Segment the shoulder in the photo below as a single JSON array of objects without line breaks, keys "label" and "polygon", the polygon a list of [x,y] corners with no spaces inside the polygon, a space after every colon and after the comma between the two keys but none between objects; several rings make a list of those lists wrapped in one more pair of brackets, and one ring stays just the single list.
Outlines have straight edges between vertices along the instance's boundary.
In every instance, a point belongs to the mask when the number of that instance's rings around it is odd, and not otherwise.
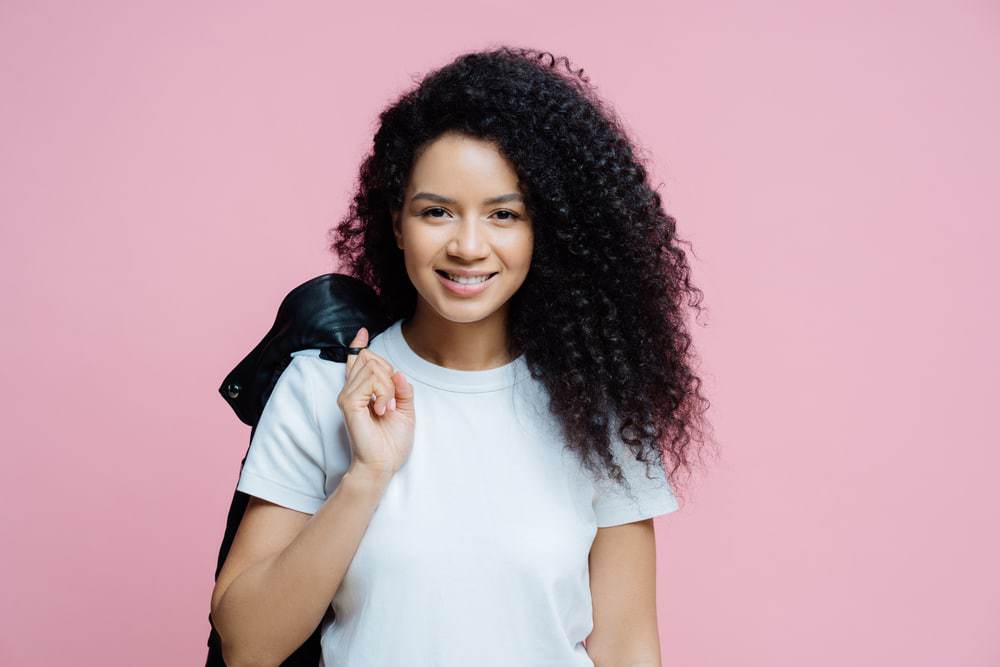
[{"label": "shoulder", "polygon": [[318,393],[335,388],[338,393],[346,378],[346,364],[324,359],[320,355],[321,350],[317,348],[309,348],[292,353],[292,359],[288,368],[303,376],[313,392]]},{"label": "shoulder", "polygon": [[[288,367],[305,385],[312,396],[318,415],[332,408],[337,411],[336,399],[345,384],[347,375],[347,364],[326,359],[320,356],[321,348],[308,348],[291,353],[292,359]],[[385,356],[385,342],[384,331],[371,339],[369,346],[372,351],[381,356]]]}]

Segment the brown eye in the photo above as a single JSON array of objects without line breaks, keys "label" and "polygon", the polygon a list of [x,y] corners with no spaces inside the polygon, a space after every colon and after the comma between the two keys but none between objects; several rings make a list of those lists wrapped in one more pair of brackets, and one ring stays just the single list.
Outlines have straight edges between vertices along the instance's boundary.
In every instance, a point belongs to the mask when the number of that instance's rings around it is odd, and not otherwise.
[{"label": "brown eye", "polygon": [[427,209],[421,213],[421,217],[440,217],[442,216],[430,215],[430,211],[440,211],[445,212],[441,207],[433,207],[428,209]]},{"label": "brown eye", "polygon": [[505,214],[511,217],[501,218],[503,220],[513,220],[521,217],[511,211],[505,210],[501,210],[496,213],[499,214]]}]

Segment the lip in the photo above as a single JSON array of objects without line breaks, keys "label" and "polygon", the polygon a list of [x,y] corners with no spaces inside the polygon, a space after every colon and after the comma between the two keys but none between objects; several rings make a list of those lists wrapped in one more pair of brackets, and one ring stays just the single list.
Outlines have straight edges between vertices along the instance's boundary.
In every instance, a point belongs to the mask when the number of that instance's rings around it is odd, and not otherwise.
[{"label": "lip", "polygon": [[470,285],[463,285],[452,281],[435,271],[437,278],[446,289],[455,294],[461,296],[474,296],[486,290],[499,276],[498,272],[483,282],[478,284]]},{"label": "lip", "polygon": [[471,270],[458,268],[454,269],[443,267],[436,267],[436,271],[443,271],[450,274],[468,277],[473,277],[485,275],[489,275],[497,272],[493,271]]}]

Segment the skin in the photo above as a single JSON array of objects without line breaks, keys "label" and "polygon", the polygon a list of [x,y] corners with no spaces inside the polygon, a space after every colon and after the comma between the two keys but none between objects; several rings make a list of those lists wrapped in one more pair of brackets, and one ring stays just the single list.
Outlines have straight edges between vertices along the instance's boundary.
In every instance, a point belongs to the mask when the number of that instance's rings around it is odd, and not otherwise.
[{"label": "skin", "polygon": [[656,601],[656,579],[655,532],[652,518],[615,526],[598,528],[589,556],[589,564],[594,626],[585,643],[589,655],[597,667],[661,667],[661,658]]},{"label": "skin", "polygon": [[[403,250],[407,273],[418,294],[414,316],[403,323],[403,335],[420,356],[438,365],[459,370],[484,370],[502,365],[512,360],[507,350],[508,302],[524,281],[530,267],[534,242],[533,226],[522,198],[515,170],[492,143],[449,132],[429,144],[415,162],[405,191],[402,209],[393,212],[393,225],[397,246]],[[439,281],[435,268],[499,272],[492,285],[476,296],[460,296],[452,293]],[[497,203],[487,203],[488,199],[512,194],[518,198]],[[446,197],[450,202],[426,197],[425,193]]]}]

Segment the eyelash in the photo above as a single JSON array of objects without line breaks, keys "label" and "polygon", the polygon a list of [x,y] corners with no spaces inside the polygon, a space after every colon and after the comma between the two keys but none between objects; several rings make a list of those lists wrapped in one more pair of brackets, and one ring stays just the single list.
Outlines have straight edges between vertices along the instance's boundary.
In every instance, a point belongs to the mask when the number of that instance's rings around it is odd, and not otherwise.
[{"label": "eyelash", "polygon": [[[521,217],[517,214],[508,210],[502,209],[496,213],[506,213],[512,217],[502,219],[502,221],[510,221],[515,220]],[[420,217],[431,217],[436,218],[441,216],[432,216],[428,215],[430,211],[444,211],[444,209],[440,207],[432,207],[424,210],[420,215]]]}]

